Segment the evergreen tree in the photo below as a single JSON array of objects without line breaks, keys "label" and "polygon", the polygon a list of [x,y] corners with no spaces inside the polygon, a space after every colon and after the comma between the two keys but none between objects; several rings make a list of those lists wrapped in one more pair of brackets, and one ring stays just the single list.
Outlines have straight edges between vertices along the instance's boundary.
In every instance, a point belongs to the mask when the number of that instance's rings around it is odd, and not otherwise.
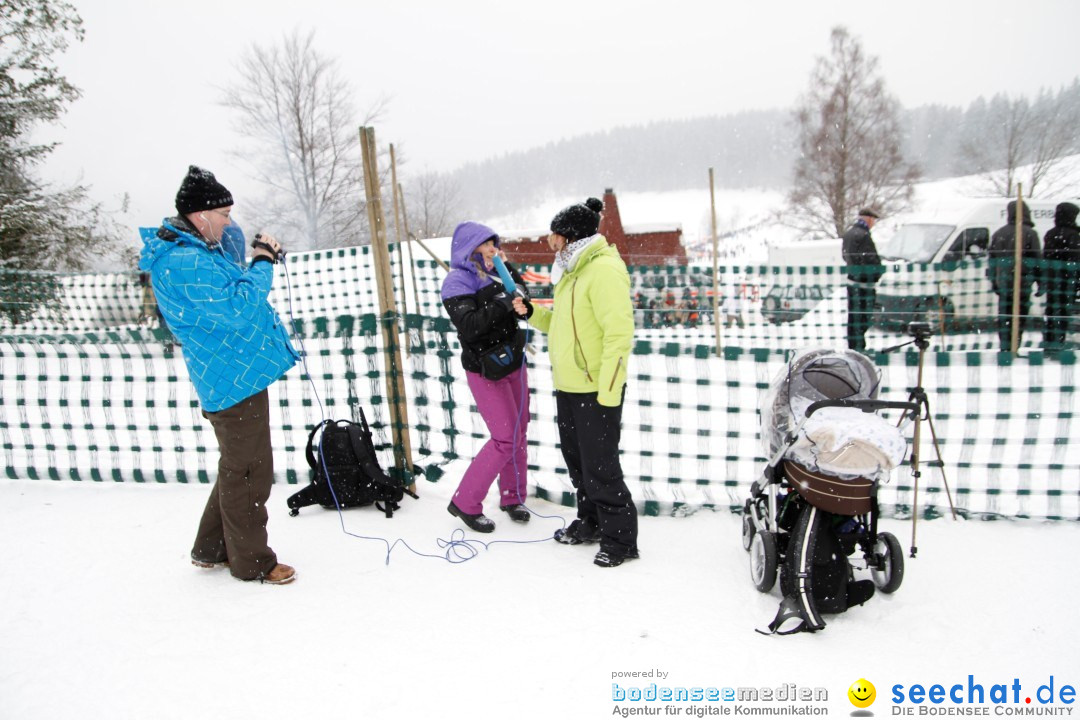
[{"label": "evergreen tree", "polygon": [[40,124],[56,121],[70,103],[79,97],[79,90],[58,72],[54,59],[73,41],[83,40],[82,20],[71,5],[57,0],[0,0],[0,268],[11,270],[85,270],[94,256],[119,253],[119,232],[114,222],[104,213],[100,205],[89,204],[85,186],[55,189],[39,181],[33,172],[54,148],[56,144],[36,144],[31,141],[31,131]]}]

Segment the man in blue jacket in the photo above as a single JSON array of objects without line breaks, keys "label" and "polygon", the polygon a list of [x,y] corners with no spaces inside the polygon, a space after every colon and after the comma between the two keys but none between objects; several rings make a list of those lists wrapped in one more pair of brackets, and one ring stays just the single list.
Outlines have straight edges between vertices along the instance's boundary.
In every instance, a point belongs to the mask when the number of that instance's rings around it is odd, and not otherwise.
[{"label": "man in blue jacket", "polygon": [[229,222],[234,198],[210,171],[191,166],[175,198],[178,216],[166,219],[156,232],[146,233],[139,269],[148,272],[164,320],[182,343],[182,353],[205,416],[213,426],[220,448],[217,479],[204,510],[191,555],[193,565],[206,568],[227,566],[236,578],[284,585],[296,578],[295,569],[280,563],[267,541],[267,503],[274,477],[267,387],[285,374],[298,360],[283,323],[268,301],[281,245],[273,238],[264,234],[248,268],[238,265],[224,255],[220,241]]}]

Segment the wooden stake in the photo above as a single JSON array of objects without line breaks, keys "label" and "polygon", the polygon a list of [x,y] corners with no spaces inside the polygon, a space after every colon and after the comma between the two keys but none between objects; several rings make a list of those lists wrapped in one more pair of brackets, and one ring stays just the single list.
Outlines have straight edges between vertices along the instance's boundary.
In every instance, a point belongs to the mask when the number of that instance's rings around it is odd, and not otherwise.
[{"label": "wooden stake", "polygon": [[421,240],[414,235],[410,233],[409,236],[410,241],[417,243],[423,249],[428,253],[431,257],[444,271],[449,272],[451,267],[435,253]]},{"label": "wooden stake", "polygon": [[[371,244],[375,267],[384,350],[385,382],[390,413],[393,449],[395,464],[403,479],[410,477],[413,471],[406,396],[404,390],[404,376],[396,325],[397,314],[393,292],[393,284],[379,182],[374,128],[360,127],[360,135],[363,158],[365,190],[369,223],[371,230]],[[415,482],[409,488],[415,492]]]},{"label": "wooden stake", "polygon": [[1020,291],[1021,285],[1023,224],[1022,184],[1018,182],[1015,218],[1015,243],[1014,252],[1012,314],[1011,337],[1011,352],[1014,356],[1018,353],[1020,332]]},{"label": "wooden stake", "polygon": [[[417,279],[416,276],[416,266],[411,241],[408,245],[408,249],[410,273],[414,292],[415,310],[418,316],[421,313]],[[400,202],[403,224],[403,228],[407,239],[411,239],[411,234],[409,230],[405,200],[402,187],[399,183],[394,186]],[[422,322],[418,327],[418,338],[422,347],[425,343]]]},{"label": "wooden stake", "polygon": [[402,331],[405,333],[406,339],[405,345],[407,354],[411,355],[411,348],[407,340],[408,336],[408,331],[406,318],[407,310],[405,283],[405,274],[404,255],[402,246],[403,238],[399,208],[397,186],[396,159],[394,145],[390,143],[391,173],[393,206],[395,225],[395,235],[399,266],[401,302]]},{"label": "wooden stake", "polygon": [[716,342],[716,353],[719,358],[722,351],[722,339],[720,319],[720,302],[718,276],[719,269],[718,256],[718,243],[714,181],[714,170],[711,166],[708,171],[709,179],[711,206],[711,224],[713,267],[713,312]]}]

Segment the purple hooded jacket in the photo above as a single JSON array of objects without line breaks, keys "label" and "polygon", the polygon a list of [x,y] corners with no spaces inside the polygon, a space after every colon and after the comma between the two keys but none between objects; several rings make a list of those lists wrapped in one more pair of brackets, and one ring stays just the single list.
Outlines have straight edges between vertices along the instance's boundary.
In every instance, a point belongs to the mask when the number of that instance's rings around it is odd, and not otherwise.
[{"label": "purple hooded jacket", "polygon": [[[501,282],[480,271],[474,262],[480,262],[475,250],[483,243],[494,238],[498,245],[498,236],[491,228],[475,222],[464,222],[456,228],[451,245],[451,269],[443,283],[441,293],[443,304],[458,333],[462,350],[461,362],[465,370],[478,373],[486,373],[481,359],[492,349],[508,346],[512,348],[514,361],[500,368],[509,371],[517,370],[523,360],[525,333],[518,326],[518,317],[512,307],[511,296],[507,294]],[[514,269],[508,265],[512,274]]]},{"label": "purple hooded jacket", "polygon": [[496,246],[500,245],[498,235],[490,228],[477,222],[465,222],[458,225],[453,234],[451,249],[451,269],[442,285],[441,296],[442,300],[463,295],[472,295],[493,282],[492,278],[481,275],[473,263],[480,260],[475,255],[478,247],[488,240],[494,238]]}]

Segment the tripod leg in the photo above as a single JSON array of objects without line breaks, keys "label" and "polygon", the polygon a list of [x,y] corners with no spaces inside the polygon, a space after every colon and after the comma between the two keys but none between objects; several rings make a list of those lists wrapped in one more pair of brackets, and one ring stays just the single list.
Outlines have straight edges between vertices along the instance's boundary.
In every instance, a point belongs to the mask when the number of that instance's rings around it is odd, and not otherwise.
[{"label": "tripod leg", "polygon": [[917,553],[916,536],[918,509],[918,490],[921,473],[919,466],[919,456],[921,440],[921,416],[915,417],[915,424],[913,436],[913,447],[911,459],[912,471],[914,482],[912,508],[912,537],[909,557],[915,558]]},{"label": "tripod leg", "polygon": [[928,424],[939,464],[952,515],[954,521],[957,520],[957,515],[944,469],[944,464],[939,445],[938,440],[929,409],[929,405],[927,400],[926,412]]}]

